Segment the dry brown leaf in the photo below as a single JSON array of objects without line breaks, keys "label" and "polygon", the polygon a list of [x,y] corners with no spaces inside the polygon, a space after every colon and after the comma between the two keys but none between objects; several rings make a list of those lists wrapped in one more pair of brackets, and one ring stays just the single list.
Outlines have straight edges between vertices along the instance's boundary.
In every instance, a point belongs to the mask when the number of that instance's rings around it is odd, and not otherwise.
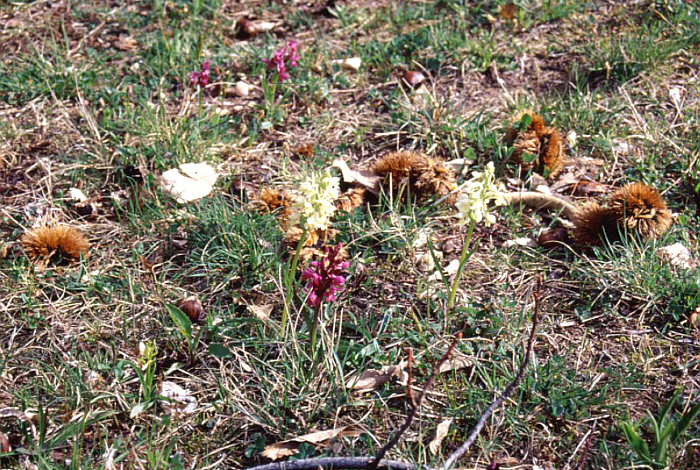
[{"label": "dry brown leaf", "polygon": [[691,326],[692,327],[696,329],[700,329],[700,306],[694,309],[694,311],[690,313],[689,318],[689,322]]},{"label": "dry brown leaf", "polygon": [[446,436],[452,423],[453,423],[453,419],[451,418],[442,421],[437,427],[435,436],[429,444],[429,449],[433,455],[438,454],[442,442]]},{"label": "dry brown leaf", "polygon": [[138,42],[132,37],[127,35],[121,34],[123,35],[119,35],[118,39],[113,42],[114,47],[120,50],[125,51],[135,51],[138,47]]},{"label": "dry brown leaf", "polygon": [[333,167],[337,168],[341,171],[342,177],[344,182],[349,184],[356,183],[365,188],[377,196],[379,192],[380,178],[374,171],[368,170],[362,170],[356,171],[349,168],[346,162],[340,159],[335,159],[332,164]]},{"label": "dry brown leaf", "polygon": [[439,373],[444,373],[449,371],[462,369],[473,365],[473,360],[469,357],[460,353],[454,353],[452,357],[448,360],[442,363],[438,370]]},{"label": "dry brown leaf", "polygon": [[301,443],[319,444],[341,436],[356,436],[362,433],[361,431],[351,426],[342,426],[330,430],[320,431],[308,434],[291,439],[279,442],[266,447],[261,454],[264,457],[273,460],[277,460],[281,458],[296,454]]},{"label": "dry brown leaf", "polygon": [[398,365],[392,365],[383,367],[381,370],[369,369],[363,372],[358,377],[355,373],[347,380],[346,387],[352,390],[359,391],[371,391],[376,389],[386,383],[394,377],[401,377],[404,373],[404,361]]},{"label": "dry brown leaf", "polygon": [[248,305],[248,309],[260,320],[265,321],[269,320],[271,313],[273,309],[273,305]]}]

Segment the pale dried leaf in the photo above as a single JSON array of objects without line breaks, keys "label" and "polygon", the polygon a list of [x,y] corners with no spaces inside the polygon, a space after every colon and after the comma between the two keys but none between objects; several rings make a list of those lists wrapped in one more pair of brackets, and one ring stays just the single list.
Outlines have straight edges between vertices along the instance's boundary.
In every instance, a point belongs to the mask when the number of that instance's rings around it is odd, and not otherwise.
[{"label": "pale dried leaf", "polygon": [[250,92],[250,85],[243,81],[238,81],[235,85],[234,91],[237,96],[244,97],[248,96]]},{"label": "pale dried leaf", "polygon": [[674,267],[685,269],[691,269],[698,265],[697,263],[693,258],[689,249],[679,242],[657,249],[656,254],[658,258],[665,261]]},{"label": "pale dried leaf", "polygon": [[700,328],[700,306],[690,313],[689,318],[689,322],[691,326],[692,327],[696,329]]},{"label": "pale dried leaf", "polygon": [[536,186],[535,191],[538,192],[545,194],[551,195],[553,193],[552,192],[548,185],[544,184],[543,184]]},{"label": "pale dried leaf", "polygon": [[458,370],[464,368],[469,367],[473,365],[473,360],[472,358],[460,353],[453,353],[452,357],[448,360],[442,363],[438,370],[439,373],[443,373],[454,370]]},{"label": "pale dried leaf", "polygon": [[[414,257],[415,262],[418,269],[423,272],[432,272],[435,268],[435,259],[429,251],[422,253],[417,253]],[[440,251],[434,251],[435,257],[440,261],[443,257],[443,253]]]},{"label": "pale dried leaf", "polygon": [[79,203],[82,203],[88,200],[88,198],[84,193],[83,191],[77,188],[70,188],[69,191],[69,195],[70,199]]},{"label": "pale dried leaf", "polygon": [[[447,266],[443,268],[443,272],[448,278],[456,273],[459,267],[459,259],[453,259]],[[442,279],[440,272],[435,272],[427,279],[430,281],[437,281]]]},{"label": "pale dried leaf", "polygon": [[118,49],[124,51],[135,51],[138,47],[138,42],[132,37],[127,35],[121,34],[123,35],[119,35],[118,39],[113,42],[114,46]]},{"label": "pale dried leaf", "polygon": [[115,464],[114,460],[116,455],[117,449],[111,444],[105,451],[102,457],[104,461],[104,466],[105,470],[117,470],[117,466]]},{"label": "pale dried leaf", "polygon": [[31,421],[34,415],[30,413],[24,412],[23,411],[11,408],[0,408],[0,418],[9,417],[14,417],[22,421]]},{"label": "pale dried leaf", "polygon": [[537,243],[533,240],[527,237],[520,237],[514,239],[505,241],[502,245],[503,247],[507,248],[519,246],[524,247],[528,247],[533,248],[537,246]]},{"label": "pale dried leaf", "polygon": [[206,196],[210,194],[218,177],[216,170],[207,163],[189,163],[182,164],[177,168],[169,170],[163,173],[159,181],[159,187],[175,198],[180,203],[187,203]]},{"label": "pale dried leaf", "polygon": [[192,413],[197,407],[198,403],[195,397],[189,392],[180,386],[173,382],[166,381],[162,383],[159,393],[165,399],[159,399],[159,401],[167,413],[176,415]]},{"label": "pale dried leaf", "polygon": [[341,436],[356,436],[362,432],[350,426],[343,426],[329,430],[315,432],[276,443],[266,447],[261,454],[263,457],[275,460],[298,453],[298,448],[301,443],[320,444]]},{"label": "pale dried leaf", "polygon": [[431,235],[429,230],[424,229],[420,229],[417,234],[417,235],[412,244],[412,248],[417,249],[421,248],[427,245],[428,239]]},{"label": "pale dried leaf", "polygon": [[365,188],[369,191],[376,195],[379,193],[380,181],[380,177],[375,174],[374,171],[368,170],[362,170],[356,171],[349,168],[346,162],[340,159],[336,159],[332,162],[332,166],[340,170],[344,182],[349,184],[356,183]]},{"label": "pale dried leaf", "polygon": [[459,259],[454,259],[456,260],[451,261],[444,269],[445,274],[449,277],[450,276],[455,275],[459,267]]},{"label": "pale dried leaf", "polygon": [[363,372],[358,377],[355,373],[347,380],[346,387],[352,390],[361,391],[371,391],[376,389],[386,383],[394,377],[401,377],[403,370],[404,364],[403,362],[398,365],[392,365],[383,367],[381,370],[369,369]]},{"label": "pale dried leaf", "polygon": [[259,319],[265,321],[269,320],[272,311],[274,307],[273,305],[249,305],[248,307],[251,312]]},{"label": "pale dried leaf", "polygon": [[446,436],[452,423],[453,423],[453,419],[451,418],[442,421],[437,427],[435,436],[429,444],[429,449],[433,455],[438,454],[442,442]]},{"label": "pale dried leaf", "polygon": [[457,158],[444,163],[444,166],[453,170],[457,174],[466,175],[468,168],[473,164],[474,160],[462,158]]},{"label": "pale dried leaf", "polygon": [[276,460],[296,454],[298,451],[299,442],[291,441],[284,441],[277,443],[273,444],[267,447],[262,451],[260,455],[271,460]]}]

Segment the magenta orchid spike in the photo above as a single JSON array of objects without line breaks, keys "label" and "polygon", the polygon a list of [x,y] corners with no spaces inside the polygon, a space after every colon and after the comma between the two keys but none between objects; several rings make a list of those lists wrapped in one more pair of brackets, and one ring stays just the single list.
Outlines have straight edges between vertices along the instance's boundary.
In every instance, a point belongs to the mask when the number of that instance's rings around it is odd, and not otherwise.
[{"label": "magenta orchid spike", "polygon": [[210,63],[208,60],[203,62],[200,68],[199,72],[191,72],[190,77],[190,85],[194,87],[195,86],[203,88],[207,86],[209,82],[210,76]]},{"label": "magenta orchid spike", "polygon": [[277,71],[280,82],[283,82],[291,77],[290,76],[287,71],[287,62],[290,67],[297,67],[297,62],[300,57],[297,52],[297,43],[294,41],[290,41],[285,45],[280,47],[275,53],[271,59],[263,59],[263,62],[267,64],[268,69]]},{"label": "magenta orchid spike", "polygon": [[330,301],[335,301],[336,295],[342,288],[345,282],[343,275],[343,271],[349,266],[349,262],[344,262],[338,258],[339,253],[342,247],[341,242],[334,247],[327,249],[326,256],[317,261],[312,261],[307,269],[302,274],[302,280],[309,280],[309,295],[308,302],[313,307],[317,307],[321,303],[323,299]]}]

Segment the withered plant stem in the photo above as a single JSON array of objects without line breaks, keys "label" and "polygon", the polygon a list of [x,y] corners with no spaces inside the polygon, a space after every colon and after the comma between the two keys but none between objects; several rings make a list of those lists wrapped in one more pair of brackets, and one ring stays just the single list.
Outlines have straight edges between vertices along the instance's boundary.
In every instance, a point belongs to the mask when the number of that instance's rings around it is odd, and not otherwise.
[{"label": "withered plant stem", "polygon": [[451,355],[456,345],[462,339],[462,334],[460,331],[456,336],[446,352],[435,366],[428,380],[422,390],[420,394],[415,400],[411,400],[411,408],[404,423],[392,437],[378,452],[374,460],[369,463],[367,470],[375,470],[386,453],[397,444],[401,437],[411,425],[412,421],[416,414],[427,391],[432,385],[441,367],[444,363]]}]

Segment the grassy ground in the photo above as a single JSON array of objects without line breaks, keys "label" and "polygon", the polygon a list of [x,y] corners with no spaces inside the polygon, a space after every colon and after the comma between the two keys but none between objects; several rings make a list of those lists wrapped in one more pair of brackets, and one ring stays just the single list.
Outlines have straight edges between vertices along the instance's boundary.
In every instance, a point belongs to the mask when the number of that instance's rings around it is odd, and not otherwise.
[{"label": "grassy ground", "polygon": [[[7,1],[0,6],[0,252],[0,435],[8,438],[11,451],[0,455],[1,468],[244,468],[268,461],[259,452],[272,443],[317,431],[349,426],[356,432],[316,445],[303,443],[297,455],[372,455],[401,424],[409,408],[404,387],[394,379],[367,393],[348,389],[350,374],[402,363],[413,347],[415,384],[420,387],[457,332],[465,335],[456,347],[468,366],[439,375],[410,430],[388,456],[435,466],[462,442],[480,415],[516,373],[529,330],[535,277],[543,275],[542,314],[533,361],[520,389],[493,416],[461,466],[481,469],[494,460],[503,468],[590,469],[643,468],[621,429],[622,422],[633,423],[654,451],[654,433],[647,415],[656,415],[679,389],[675,417],[699,398],[700,340],[689,316],[700,304],[700,273],[672,267],[657,258],[655,248],[678,241],[697,251],[700,185],[700,11],[694,1],[519,0],[512,9],[500,0],[364,1],[115,1]],[[431,237],[445,267],[459,256],[466,233],[450,204],[386,197],[333,219],[350,264],[346,288],[329,310],[321,330],[323,360],[311,365],[307,306],[294,296],[285,341],[279,339],[288,253],[276,215],[260,213],[252,203],[263,186],[292,188],[304,172],[328,168],[335,158],[345,158],[353,168],[368,168],[387,151],[408,148],[447,160],[466,158],[471,166],[457,181],[495,160],[499,178],[512,189],[522,187],[527,176],[504,162],[510,150],[502,143],[505,125],[524,109],[535,109],[567,136],[567,169],[548,183],[554,190],[568,179],[597,181],[608,190],[638,180],[658,188],[675,214],[674,226],[659,239],[646,244],[634,239],[601,248],[555,250],[504,243],[563,223],[556,213],[511,207],[498,209],[498,223],[475,228],[476,251],[465,268],[454,312],[444,313],[448,290],[425,266],[425,237]],[[89,257],[77,263],[37,267],[17,243],[24,232],[43,223],[67,223],[89,236]],[[157,176],[183,162],[211,162],[223,173],[210,197],[181,205],[159,188]],[[270,100],[262,92],[275,79],[262,60],[293,39],[302,57]],[[700,426],[695,423],[669,449],[667,468],[700,469]],[[207,314],[187,339],[165,306],[197,294]],[[157,394],[165,381],[182,385],[198,402],[193,413],[170,414]],[[235,24],[242,18],[272,22],[274,29],[247,38]],[[199,93],[188,81],[204,60],[211,62],[211,84]],[[455,418],[436,455],[427,449],[439,422]],[[96,203],[94,214],[79,209],[69,195],[77,187]],[[412,69],[428,77],[421,91],[407,86],[400,78]],[[335,61],[360,57],[360,69],[348,70]],[[251,85],[247,97],[232,92],[239,80]]]}]

